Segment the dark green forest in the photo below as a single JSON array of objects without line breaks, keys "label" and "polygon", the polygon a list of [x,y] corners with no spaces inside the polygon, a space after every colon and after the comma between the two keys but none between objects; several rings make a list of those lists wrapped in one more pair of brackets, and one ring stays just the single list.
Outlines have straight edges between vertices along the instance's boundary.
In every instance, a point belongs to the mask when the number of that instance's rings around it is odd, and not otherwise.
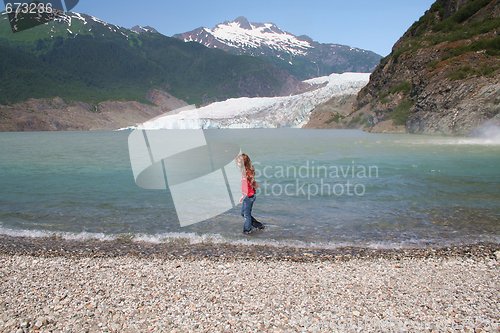
[{"label": "dark green forest", "polygon": [[58,96],[64,99],[94,103],[107,100],[134,100],[147,103],[145,97],[148,91],[154,88],[166,91],[179,98],[195,104],[241,96],[276,96],[289,77],[288,73],[269,62],[248,56],[234,56],[219,50],[209,49],[197,43],[187,43],[155,33],[138,34],[126,29],[117,27],[115,31],[97,22],[88,23],[85,27],[73,19],[72,33],[66,32],[67,26],[64,22],[51,22],[22,32],[12,33],[5,15],[0,20],[0,104],[9,104],[32,98],[45,98]]}]

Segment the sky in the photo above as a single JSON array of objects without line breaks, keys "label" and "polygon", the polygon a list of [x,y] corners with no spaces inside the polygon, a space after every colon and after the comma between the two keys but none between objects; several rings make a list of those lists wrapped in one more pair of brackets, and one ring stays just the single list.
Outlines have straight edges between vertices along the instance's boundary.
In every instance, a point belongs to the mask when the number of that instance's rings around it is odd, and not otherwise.
[{"label": "sky", "polygon": [[296,35],[307,35],[318,42],[343,44],[373,51],[383,56],[389,54],[393,45],[410,26],[430,7],[434,0],[265,0],[216,0],[210,1],[174,0],[127,1],[119,0],[81,0],[72,11],[92,15],[110,23],[129,28],[135,25],[151,26],[167,36],[192,30],[201,26],[212,28],[218,23],[232,20],[239,16],[244,16],[251,22],[272,22],[282,29]]}]

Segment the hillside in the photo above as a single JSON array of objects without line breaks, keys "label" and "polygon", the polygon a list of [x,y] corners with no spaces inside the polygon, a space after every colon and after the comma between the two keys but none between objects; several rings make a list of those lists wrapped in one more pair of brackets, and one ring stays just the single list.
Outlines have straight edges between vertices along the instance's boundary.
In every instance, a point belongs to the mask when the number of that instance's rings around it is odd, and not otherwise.
[{"label": "hillside", "polygon": [[258,23],[250,22],[244,17],[239,17],[232,21],[221,23],[212,28],[201,27],[191,31],[172,36],[187,42],[196,42],[211,48],[220,49],[232,54],[248,55],[270,61],[301,80],[328,75],[332,73],[355,72],[371,72],[379,62],[382,57],[374,52],[344,45],[330,43],[326,44],[317,42],[306,36],[296,36],[281,29],[273,23]]},{"label": "hillside", "polygon": [[413,24],[394,46],[390,55],[384,58],[372,74],[369,83],[360,92],[354,105],[354,111],[344,120],[373,131],[391,131],[404,130],[411,133],[434,133],[453,135],[464,135],[486,121],[500,122],[500,39],[499,35],[500,21],[500,2],[496,0],[437,0],[421,18]]},{"label": "hillside", "polygon": [[147,104],[134,101],[106,101],[94,104],[72,101],[65,101],[58,97],[54,98],[32,99],[10,105],[0,105],[0,131],[47,131],[70,130],[113,130],[143,122],[157,116],[186,105],[186,103],[164,92],[152,90],[146,98],[151,102]]},{"label": "hillside", "polygon": [[217,100],[243,96],[267,96],[286,95],[297,92],[305,85],[269,62],[249,56],[234,56],[220,50],[210,49],[198,44],[182,42],[162,35],[151,29],[135,29],[134,31],[104,22],[94,17],[76,13],[69,13],[52,22],[13,34],[4,12],[0,18],[0,104],[11,104],[25,101],[30,98],[38,99],[60,97],[67,101],[75,101],[93,104],[109,100],[127,100],[151,104],[145,96],[154,89],[161,90],[189,103],[202,104]]}]

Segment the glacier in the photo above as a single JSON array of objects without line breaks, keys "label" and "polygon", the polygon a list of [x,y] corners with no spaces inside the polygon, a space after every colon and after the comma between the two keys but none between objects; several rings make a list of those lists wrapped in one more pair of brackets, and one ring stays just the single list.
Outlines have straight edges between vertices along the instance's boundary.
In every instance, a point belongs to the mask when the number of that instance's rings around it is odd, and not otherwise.
[{"label": "glacier", "polygon": [[296,95],[276,97],[248,97],[234,98],[197,108],[190,106],[168,112],[136,126],[127,127],[127,129],[199,129],[222,128],[267,128],[290,127],[303,127],[308,121],[312,110],[318,105],[336,96],[357,94],[359,90],[367,84],[369,80],[370,73],[342,73],[311,79],[303,82],[319,86],[316,89]]}]

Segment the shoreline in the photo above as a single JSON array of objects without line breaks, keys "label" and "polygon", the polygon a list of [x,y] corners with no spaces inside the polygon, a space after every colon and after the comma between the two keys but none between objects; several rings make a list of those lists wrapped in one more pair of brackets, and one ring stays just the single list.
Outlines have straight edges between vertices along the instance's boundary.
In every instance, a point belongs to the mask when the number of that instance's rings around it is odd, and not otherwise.
[{"label": "shoreline", "polygon": [[500,244],[479,244],[440,248],[402,249],[383,250],[347,247],[335,249],[288,248],[256,245],[242,245],[175,242],[156,244],[125,241],[70,241],[54,237],[30,238],[0,236],[0,333],[40,332],[109,332],[115,333],[150,332],[389,332],[416,331],[420,332],[459,331],[497,332],[500,327],[500,301],[498,295],[500,288]]},{"label": "shoreline", "polygon": [[32,237],[0,235],[0,255],[24,255],[44,257],[63,257],[72,258],[101,257],[106,258],[125,257],[172,259],[206,259],[218,261],[241,260],[287,261],[302,262],[329,261],[342,261],[354,259],[375,259],[434,258],[452,257],[500,259],[500,243],[482,243],[442,246],[430,246],[387,248],[380,248],[348,246],[340,246],[336,248],[318,248],[314,247],[278,246],[255,244],[241,244],[210,242],[191,242],[187,239],[174,239],[159,243],[153,243],[142,241],[133,241],[129,239],[101,240],[92,239],[80,240],[70,240],[55,236],[41,237]]}]

